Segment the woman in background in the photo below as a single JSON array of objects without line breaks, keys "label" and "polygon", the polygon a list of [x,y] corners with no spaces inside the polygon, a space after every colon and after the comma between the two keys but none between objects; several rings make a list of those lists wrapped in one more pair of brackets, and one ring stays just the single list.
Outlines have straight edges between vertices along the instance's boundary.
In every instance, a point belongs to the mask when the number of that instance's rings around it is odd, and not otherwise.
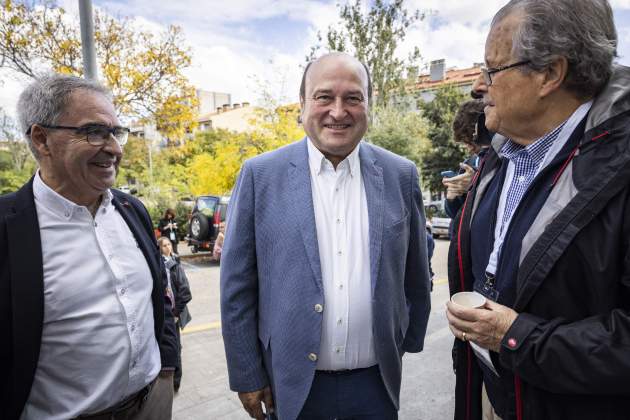
[{"label": "woman in background", "polygon": [[158,243],[164,262],[167,274],[167,294],[173,303],[172,311],[175,318],[178,344],[178,355],[176,367],[174,374],[174,389],[176,393],[179,389],[182,376],[181,347],[182,349],[180,332],[191,319],[187,304],[192,298],[188,280],[186,275],[180,263],[179,256],[174,253],[170,239],[166,235],[159,238]]}]

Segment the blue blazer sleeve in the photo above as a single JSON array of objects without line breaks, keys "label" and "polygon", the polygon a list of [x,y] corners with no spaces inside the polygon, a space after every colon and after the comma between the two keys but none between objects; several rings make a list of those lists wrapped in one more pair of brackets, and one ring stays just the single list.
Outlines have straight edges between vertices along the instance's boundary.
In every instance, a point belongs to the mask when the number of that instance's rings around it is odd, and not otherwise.
[{"label": "blue blazer sleeve", "polygon": [[268,378],[263,365],[261,348],[258,336],[258,280],[256,256],[255,217],[255,193],[253,172],[250,163],[246,162],[242,168],[230,201],[226,226],[226,232],[222,256],[220,283],[222,331],[227,360],[230,388],[237,392],[249,392],[261,389],[268,385]]},{"label": "blue blazer sleeve", "polygon": [[403,350],[407,352],[420,352],[423,347],[431,306],[429,265],[425,227],[426,223],[417,169],[413,166],[411,178],[411,201],[410,240],[407,258],[404,285],[409,313],[409,325],[403,343]]}]

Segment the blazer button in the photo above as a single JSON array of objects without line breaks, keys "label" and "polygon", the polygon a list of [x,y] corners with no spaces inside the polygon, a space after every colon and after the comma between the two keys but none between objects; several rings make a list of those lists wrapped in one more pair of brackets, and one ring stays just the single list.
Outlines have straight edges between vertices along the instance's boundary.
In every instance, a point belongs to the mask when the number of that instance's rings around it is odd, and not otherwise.
[{"label": "blazer button", "polygon": [[321,304],[318,304],[314,305],[314,308],[315,312],[319,313],[323,312],[323,306]]},{"label": "blazer button", "polygon": [[310,353],[308,356],[309,360],[313,362],[317,361],[317,355],[314,353]]}]

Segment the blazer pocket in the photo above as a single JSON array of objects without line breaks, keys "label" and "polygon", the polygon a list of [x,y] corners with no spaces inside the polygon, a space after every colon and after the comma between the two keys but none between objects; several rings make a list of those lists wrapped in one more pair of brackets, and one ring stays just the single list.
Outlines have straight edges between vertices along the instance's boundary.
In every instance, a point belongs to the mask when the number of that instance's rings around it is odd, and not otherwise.
[{"label": "blazer pocket", "polygon": [[396,233],[394,234],[396,234],[403,230],[408,224],[409,214],[406,209],[404,210],[404,214],[402,218],[389,225],[385,227],[385,231],[390,234]]}]

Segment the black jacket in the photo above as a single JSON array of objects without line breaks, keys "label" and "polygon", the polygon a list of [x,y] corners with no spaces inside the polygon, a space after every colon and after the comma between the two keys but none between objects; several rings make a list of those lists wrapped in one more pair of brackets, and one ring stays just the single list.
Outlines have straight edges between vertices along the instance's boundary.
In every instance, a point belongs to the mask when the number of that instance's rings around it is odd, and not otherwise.
[{"label": "black jacket", "polygon": [[[39,227],[33,193],[33,178],[18,191],[0,197],[0,335],[4,343],[0,348],[0,364],[5,372],[0,378],[0,418],[4,420],[18,419],[28,398],[36,370],[40,351],[44,307],[42,254]],[[112,190],[114,197],[112,202],[126,222],[138,243],[147,261],[153,277],[153,288],[152,297],[154,314],[155,334],[160,348],[162,367],[174,367],[177,359],[177,346],[173,316],[165,301],[165,274],[163,265],[153,233],[149,216],[143,205],[135,198],[116,190]]]},{"label": "black jacket", "polygon": [[[523,240],[517,277],[517,294],[513,308],[520,314],[502,341],[499,357],[500,365],[515,375],[514,405],[524,420],[598,419],[615,420],[628,419],[630,364],[630,67],[617,67],[607,87],[596,99],[587,117],[586,127],[574,154],[565,162],[551,186],[551,193]],[[452,293],[472,288],[470,249],[470,222],[480,198],[500,163],[495,151],[491,150],[461,212],[456,219],[457,229],[449,251],[449,285]],[[468,344],[455,339],[454,358],[457,379],[455,420],[481,420],[480,398],[481,380],[480,371]]]},{"label": "black jacket", "polygon": [[192,299],[191,291],[187,277],[181,265],[179,256],[175,255],[173,257],[165,262],[165,268],[169,271],[175,302],[174,301],[173,315],[179,318],[179,324],[182,329],[188,324],[192,318],[188,309],[187,305]]}]

